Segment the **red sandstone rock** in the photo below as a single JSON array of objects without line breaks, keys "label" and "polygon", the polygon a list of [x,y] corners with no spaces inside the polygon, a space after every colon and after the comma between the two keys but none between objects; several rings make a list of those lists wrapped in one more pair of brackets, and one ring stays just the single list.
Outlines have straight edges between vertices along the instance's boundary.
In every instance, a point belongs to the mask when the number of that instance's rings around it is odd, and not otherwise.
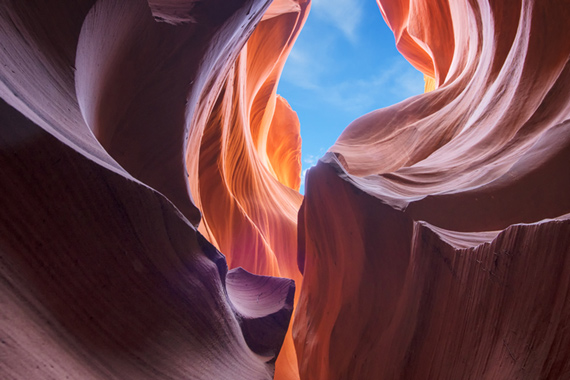
[{"label": "red sandstone rock", "polygon": [[[253,279],[228,273],[227,293],[225,283],[227,268],[224,257],[202,237],[172,204],[158,192],[97,164],[51,136],[3,102],[0,114],[0,172],[1,176],[0,257],[0,372],[5,379],[146,379],[169,378],[180,379],[273,378],[272,361],[281,344],[292,308],[293,281],[278,278],[253,280],[263,281],[263,307],[254,309],[232,293],[233,289],[249,285]],[[267,344],[261,349],[257,344],[259,331],[271,331],[273,339],[262,339]],[[264,319],[272,319],[279,317],[280,324],[268,324]]]},{"label": "red sandstone rock", "polygon": [[201,216],[190,198],[184,161],[189,122],[203,94],[212,91],[211,81],[226,75],[268,4],[250,1],[189,4],[192,17],[183,18],[177,3],[159,2],[130,1],[125,3],[103,0],[97,1],[8,2],[0,7],[2,79],[0,93],[9,104],[0,105],[0,208],[0,377],[10,379],[259,379],[273,378],[274,364],[288,327],[293,307],[294,283],[289,279],[260,277],[240,271],[228,273],[224,257],[195,230]]},{"label": "red sandstone rock", "polygon": [[[137,0],[122,2],[107,0],[8,1],[0,6],[0,192],[0,377],[19,379],[268,379],[289,379],[569,379],[570,308],[568,300],[570,271],[570,131],[570,41],[566,26],[570,8],[560,0],[474,1],[378,0],[384,18],[394,32],[397,48],[425,76],[428,93],[355,119],[307,178],[305,200],[297,192],[300,182],[300,136],[297,115],[275,91],[283,65],[308,14],[309,1]],[[294,348],[289,320],[296,303]]]},{"label": "red sandstone rock", "polygon": [[[567,214],[560,220],[544,220],[531,224],[516,224],[503,231],[457,233],[413,220],[407,212],[397,210],[342,180],[332,168],[321,163],[310,173],[304,206],[301,210],[300,250],[304,256],[304,281],[294,325],[294,333],[302,378],[332,379],[361,378],[514,379],[563,379],[569,372],[568,360],[570,307],[568,302],[570,257],[570,221]],[[326,207],[329,202],[345,207]]]},{"label": "red sandstone rock", "polygon": [[570,318],[568,273],[570,249],[570,174],[567,167],[570,160],[570,41],[566,25],[570,8],[557,1],[522,1],[508,4],[483,0],[473,2],[417,1],[378,1],[386,19],[394,31],[398,48],[413,64],[435,80],[436,90],[356,119],[307,178],[305,199],[299,217],[299,262],[305,276],[293,329],[302,379],[395,379],[555,379],[570,378]]}]

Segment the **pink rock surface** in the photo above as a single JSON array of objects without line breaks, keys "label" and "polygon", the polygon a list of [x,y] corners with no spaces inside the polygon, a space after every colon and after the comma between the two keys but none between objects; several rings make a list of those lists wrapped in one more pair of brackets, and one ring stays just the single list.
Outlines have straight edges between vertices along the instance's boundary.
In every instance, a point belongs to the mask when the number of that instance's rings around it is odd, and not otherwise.
[{"label": "pink rock surface", "polygon": [[[0,377],[8,379],[273,379],[275,361],[285,336],[293,306],[294,281],[233,272],[227,274],[226,258],[195,229],[201,216],[189,193],[185,160],[188,121],[210,79],[225,76],[268,4],[252,1],[187,4],[193,16],[183,20],[180,3],[134,1],[123,3],[103,0],[97,1],[8,2],[0,7],[2,78],[0,92],[7,103],[2,102],[0,113],[0,188],[1,196],[0,242]],[[235,290],[255,284],[263,303],[246,302]]]},{"label": "pink rock surface", "polygon": [[306,197],[299,195],[301,143],[299,119],[286,100],[276,94],[284,63],[308,15],[311,2],[302,0],[135,0],[123,2],[108,0],[9,0],[0,5],[0,281],[0,378],[5,379],[320,379],[570,379],[570,171],[570,36],[567,30],[570,8],[561,0],[471,1],[377,0],[385,20],[394,31],[396,47],[425,76],[428,93],[363,116],[351,123],[306,179]]},{"label": "pink rock surface", "polygon": [[[563,379],[569,375],[568,358],[570,313],[568,272],[570,253],[570,221],[567,215],[555,220],[549,219],[530,224],[515,224],[502,231],[464,232],[443,229],[414,219],[405,211],[398,210],[342,180],[330,166],[321,163],[311,170],[304,204],[300,216],[300,258],[304,267],[304,280],[294,324],[294,333],[302,378],[313,379],[379,378],[495,379]],[[343,206],[332,209],[329,202]]]},{"label": "pink rock surface", "polygon": [[566,25],[570,8],[558,1],[518,1],[507,4],[483,0],[468,2],[379,0],[384,17],[394,32],[398,48],[411,63],[433,79],[436,90],[360,117],[350,124],[319,164],[307,174],[305,199],[299,217],[299,264],[305,273],[294,325],[294,333],[302,379],[427,379],[570,379],[570,358],[568,259],[570,252],[570,173],[567,166],[570,161],[570,41]]}]

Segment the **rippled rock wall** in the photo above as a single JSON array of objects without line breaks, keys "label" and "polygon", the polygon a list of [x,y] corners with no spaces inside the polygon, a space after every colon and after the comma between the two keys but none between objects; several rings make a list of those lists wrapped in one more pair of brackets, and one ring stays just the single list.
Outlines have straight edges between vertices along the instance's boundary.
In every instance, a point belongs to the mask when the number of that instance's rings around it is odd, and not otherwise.
[{"label": "rippled rock wall", "polygon": [[118,2],[109,0],[8,1],[0,6],[0,206],[0,375],[12,379],[364,379],[374,378],[451,379],[561,379],[570,376],[570,262],[570,63],[569,6],[560,0],[485,1],[377,0],[385,20],[394,32],[397,49],[426,77],[426,93],[355,119],[307,176],[305,198],[299,194],[301,142],[297,115],[276,90],[284,63],[308,15],[310,2],[301,0],[159,0]]}]

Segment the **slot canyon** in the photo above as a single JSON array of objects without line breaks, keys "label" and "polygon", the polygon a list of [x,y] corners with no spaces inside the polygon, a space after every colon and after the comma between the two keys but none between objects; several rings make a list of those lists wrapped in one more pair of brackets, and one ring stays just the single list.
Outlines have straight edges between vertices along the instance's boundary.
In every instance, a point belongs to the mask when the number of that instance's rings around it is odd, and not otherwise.
[{"label": "slot canyon", "polygon": [[301,195],[301,127],[296,112],[277,89],[284,65],[310,13],[311,0],[3,0],[0,9],[0,380],[78,379],[83,380],[219,380],[550,379],[570,379],[570,28],[570,3],[566,0],[376,0],[401,55],[425,76],[425,93],[365,114],[351,122],[315,166],[307,171]]}]

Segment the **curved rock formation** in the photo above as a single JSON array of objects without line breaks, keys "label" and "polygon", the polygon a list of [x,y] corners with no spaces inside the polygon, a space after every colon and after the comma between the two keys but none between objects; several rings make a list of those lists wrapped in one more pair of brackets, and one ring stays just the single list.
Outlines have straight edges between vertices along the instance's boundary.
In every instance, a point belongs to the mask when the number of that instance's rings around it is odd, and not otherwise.
[{"label": "curved rock formation", "polygon": [[432,85],[436,90],[359,118],[350,124],[319,164],[307,176],[305,200],[300,214],[299,261],[305,275],[294,327],[301,374],[303,379],[390,378],[485,379],[554,379],[570,377],[569,289],[566,272],[570,253],[570,177],[567,166],[570,161],[570,41],[565,24],[570,14],[570,8],[558,1],[520,1],[508,4],[484,0],[469,2],[406,0],[397,2],[379,0],[381,11],[395,33],[397,46],[408,60],[427,75],[426,90]]},{"label": "curved rock formation", "polygon": [[276,90],[283,66],[310,10],[309,0],[129,0],[9,0],[0,5],[0,244],[0,377],[14,379],[327,379],[563,379],[570,376],[570,176],[570,39],[565,25],[570,8],[560,0],[518,0],[507,4],[489,0],[377,0],[384,18],[394,32],[397,48],[425,76],[426,93],[354,120],[306,178],[306,198],[298,194],[301,173],[299,119]]},{"label": "curved rock formation", "polygon": [[[227,268],[224,257],[204,239],[163,195],[132,179],[97,164],[51,136],[3,102],[0,113],[1,173],[1,208],[0,292],[2,299],[0,334],[0,372],[3,378],[18,379],[72,378],[91,379],[150,379],[273,378],[272,361],[279,350],[293,306],[291,294],[295,290],[291,280],[273,278],[271,282],[263,280],[265,295],[262,308],[250,309],[232,289],[247,286],[253,280],[230,272],[227,294],[225,283]],[[278,315],[285,322],[267,324]],[[261,339],[266,342],[267,348],[254,344]],[[266,339],[268,329],[272,332],[274,339]],[[253,319],[243,310],[255,312]]]},{"label": "curved rock formation", "polygon": [[[100,0],[96,1],[7,2],[0,7],[1,46],[1,96],[10,104],[2,103],[0,113],[0,162],[2,205],[0,244],[1,311],[0,377],[20,379],[70,378],[93,379],[268,379],[274,376],[274,363],[286,333],[293,308],[294,283],[289,279],[258,277],[241,270],[227,274],[225,259],[196,229],[201,216],[190,195],[184,158],[191,139],[201,140],[189,127],[202,98],[218,96],[211,83],[226,76],[254,28],[263,16],[268,4],[258,1],[160,2]],[[283,4],[276,11],[299,11]],[[279,173],[287,176],[285,166]],[[294,251],[288,255],[295,262]]]},{"label": "curved rock formation", "polygon": [[[308,14],[308,3],[289,0],[280,0],[272,3],[232,66],[227,76],[214,78],[209,91],[203,94],[190,126],[189,146],[187,151],[186,162],[193,199],[203,214],[203,222],[199,229],[226,255],[230,267],[242,267],[253,273],[290,278],[300,287],[303,279],[297,267],[296,251],[297,241],[296,221],[302,197],[298,192],[301,172],[299,123],[296,115],[284,99],[276,95],[277,83],[287,56]],[[292,337],[289,332],[283,345],[282,352],[276,364],[276,379],[298,379],[297,363]]]}]

